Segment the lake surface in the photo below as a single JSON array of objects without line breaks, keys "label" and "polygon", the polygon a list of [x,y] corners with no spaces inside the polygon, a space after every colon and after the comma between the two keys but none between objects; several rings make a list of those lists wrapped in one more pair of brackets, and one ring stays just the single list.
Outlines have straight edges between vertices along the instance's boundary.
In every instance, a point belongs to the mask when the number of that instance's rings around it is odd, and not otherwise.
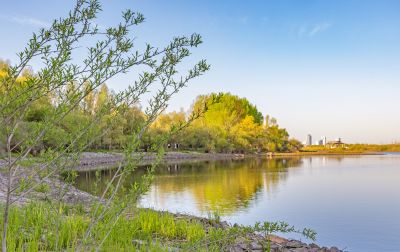
[{"label": "lake surface", "polygon": [[[169,165],[159,168],[149,192],[140,201],[140,206],[177,212],[182,212],[202,216],[217,213],[227,222],[251,225],[258,221],[285,221],[300,229],[306,227],[314,229],[317,233],[317,243],[326,246],[336,246],[347,251],[400,251],[400,155],[386,155],[362,156],[319,156],[245,160],[237,161],[216,161]],[[77,184],[79,188],[91,192],[95,192],[94,173],[82,173],[78,178]],[[107,181],[112,175],[112,171],[101,172],[102,182]],[[144,171],[140,171],[126,182],[131,183]],[[289,235],[285,237],[301,238],[294,235]]]}]

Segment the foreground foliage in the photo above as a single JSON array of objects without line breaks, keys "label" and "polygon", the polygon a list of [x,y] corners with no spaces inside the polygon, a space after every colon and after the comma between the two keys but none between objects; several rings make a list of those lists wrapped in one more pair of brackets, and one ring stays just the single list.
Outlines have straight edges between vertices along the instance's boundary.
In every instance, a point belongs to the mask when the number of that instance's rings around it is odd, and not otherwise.
[{"label": "foreground foliage", "polygon": [[[186,125],[178,125],[166,134],[159,135],[148,149],[158,153],[156,161],[143,177],[143,183],[130,188],[128,196],[117,200],[115,196],[127,174],[133,171],[142,157],[134,154],[143,142],[143,135],[158,116],[167,108],[171,98],[192,80],[208,71],[210,66],[205,60],[201,60],[185,70],[180,66],[184,74],[180,74],[177,67],[191,54],[191,50],[203,43],[201,36],[194,33],[188,36],[175,37],[163,47],[157,48],[147,43],[142,46],[134,41],[137,36],[135,27],[144,22],[145,18],[141,13],[130,10],[124,10],[118,23],[108,27],[99,27],[97,18],[103,7],[98,0],[76,0],[75,5],[64,18],[57,18],[48,26],[33,33],[25,48],[17,54],[17,60],[11,66],[0,61],[0,131],[1,189],[5,200],[3,212],[2,251],[7,251],[7,232],[14,227],[9,225],[10,207],[34,192],[50,190],[42,185],[44,181],[56,178],[77,164],[80,152],[94,146],[111,146],[111,141],[119,143],[124,140],[121,150],[125,155],[124,170],[121,162],[113,180],[103,193],[99,200],[106,203],[103,209],[97,208],[91,221],[85,232],[83,244],[100,233],[93,234],[96,225],[109,219],[108,232],[102,233],[103,239],[98,242],[97,248],[101,247],[117,222],[124,209],[136,203],[136,198],[146,190],[152,178],[152,174],[163,152],[163,146],[169,135]],[[115,77],[130,72],[136,76],[126,84],[124,89],[110,96],[104,83]],[[143,120],[132,119],[121,129],[122,120],[130,118],[142,96],[146,93],[150,95],[143,113]],[[56,186],[57,196],[52,208],[60,209],[69,186],[60,183]],[[40,165],[26,168],[30,155],[40,154]],[[200,115],[202,111],[195,111],[188,123]],[[33,64],[39,67],[35,73],[30,68]],[[21,234],[22,239],[29,239],[29,234]]]},{"label": "foreground foliage", "polygon": [[[270,222],[258,223],[253,227],[238,226],[229,228],[218,228],[196,219],[184,218],[177,218],[168,212],[159,212],[148,209],[127,209],[124,213],[124,217],[120,218],[103,244],[102,251],[167,251],[172,248],[179,248],[185,251],[223,251],[231,245],[237,237],[252,232],[258,232],[267,235],[279,232],[298,232],[310,239],[315,239],[315,233],[307,229],[299,231],[283,222],[272,223]],[[87,243],[80,247],[79,246],[90,223],[89,215],[82,206],[73,206],[64,205],[55,210],[49,203],[31,203],[22,207],[12,207],[10,213],[10,227],[7,235],[8,251],[56,251],[63,250],[72,251],[81,250],[90,251],[96,248],[95,243],[100,243],[105,235],[109,230],[107,220],[101,221],[96,226],[92,243]],[[264,242],[265,248],[268,249],[268,239],[259,242]],[[219,221],[214,218],[210,223]]]}]

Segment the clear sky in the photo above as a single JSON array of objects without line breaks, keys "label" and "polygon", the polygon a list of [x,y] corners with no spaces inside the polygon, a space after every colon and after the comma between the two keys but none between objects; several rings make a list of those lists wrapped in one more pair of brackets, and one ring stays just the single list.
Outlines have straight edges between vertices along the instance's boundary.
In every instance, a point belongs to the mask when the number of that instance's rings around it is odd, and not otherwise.
[{"label": "clear sky", "polygon": [[[124,0],[102,1],[104,12],[100,14],[99,25],[104,26],[113,25],[119,20],[120,12],[128,8],[142,12],[147,20],[135,33],[139,42],[149,42],[158,46],[165,45],[173,36],[200,33],[204,39],[204,44],[194,52],[189,64],[203,57],[213,66],[208,74],[194,81],[171,102],[170,111],[189,107],[197,95],[213,92],[229,92],[247,98],[263,112],[276,117],[280,125],[286,128],[293,137],[303,140],[309,132],[315,140],[325,135],[330,139],[340,137],[347,142],[389,143],[400,139],[400,0],[317,1],[309,0],[244,1]],[[23,48],[33,31],[50,23],[53,18],[64,16],[75,2],[65,0],[9,1],[1,0],[0,21],[2,32],[0,40],[0,58],[16,61],[15,53]],[[128,74],[108,83],[115,90],[120,90],[133,81]]]}]

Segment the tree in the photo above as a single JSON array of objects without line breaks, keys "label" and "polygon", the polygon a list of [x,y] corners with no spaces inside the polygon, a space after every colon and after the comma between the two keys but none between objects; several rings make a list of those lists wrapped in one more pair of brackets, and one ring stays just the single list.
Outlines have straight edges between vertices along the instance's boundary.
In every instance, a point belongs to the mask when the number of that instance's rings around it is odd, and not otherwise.
[{"label": "tree", "polygon": [[102,84],[98,93],[96,93],[96,95],[94,107],[95,111],[99,111],[100,110],[110,102],[111,98],[108,88],[105,84]]},{"label": "tree", "polygon": [[292,138],[290,140],[289,138],[288,146],[288,150],[291,152],[295,152],[300,151],[303,147],[303,145],[299,140]]},{"label": "tree", "polygon": [[219,94],[214,94],[199,96],[192,107],[194,109],[205,101],[214,97],[218,97],[218,102],[209,107],[203,118],[194,123],[191,127],[194,130],[204,131],[205,127],[209,135],[208,142],[208,151],[237,152],[247,152],[261,149],[261,145],[263,130],[262,126],[263,120],[262,113],[258,111],[256,107],[245,98],[238,97],[229,93],[221,93]]},{"label": "tree", "polygon": [[[133,154],[142,141],[142,137],[147,128],[168,105],[169,100],[192,80],[207,71],[210,67],[203,59],[199,62],[183,76],[178,75],[177,66],[182,60],[190,55],[190,49],[202,44],[201,36],[197,34],[175,38],[163,48],[155,48],[147,44],[142,51],[134,48],[132,28],[144,22],[144,15],[128,10],[123,12],[121,22],[116,26],[101,30],[96,24],[96,18],[102,7],[98,0],[77,0],[75,7],[69,13],[67,17],[54,20],[49,28],[40,30],[31,37],[26,48],[18,54],[18,60],[16,64],[2,71],[0,78],[0,120],[2,127],[0,145],[6,147],[1,157],[6,162],[5,173],[7,188],[3,219],[2,250],[7,251],[7,232],[10,206],[23,196],[27,195],[46,179],[65,171],[75,164],[81,151],[122,123],[114,117],[124,117],[130,107],[138,102],[141,96],[156,84],[161,88],[153,94],[148,106],[145,110],[145,119],[129,139],[124,149],[125,159],[124,170],[121,162],[113,180],[117,185],[107,187],[100,201],[112,202],[115,198],[115,193],[109,192],[121,189],[121,182],[126,174],[133,171],[139,158]],[[51,150],[44,153],[45,161],[38,167],[33,167],[29,170],[21,169],[22,164],[37,146],[48,140],[62,127],[71,131],[66,138],[55,143]],[[127,196],[117,204],[107,204],[103,207],[98,207],[92,218],[83,242],[87,242],[99,219],[108,211],[114,212],[108,226],[112,229],[125,207],[130,204]],[[103,84],[119,74],[127,72],[135,68],[145,70],[124,90],[115,94],[109,100],[108,91]],[[95,105],[96,115],[77,121],[73,121],[82,114],[81,104],[86,102],[90,103],[92,92],[98,93]],[[40,113],[28,114],[34,103],[52,96],[52,109],[47,110],[44,116]],[[86,55],[80,62],[75,56],[82,53],[77,47],[82,40],[95,42],[87,47]],[[23,75],[31,61],[40,61],[43,67],[34,74]],[[151,178],[151,169],[144,179],[143,185],[134,189],[132,193],[139,194],[145,191]],[[95,136],[90,135],[105,115],[109,124]],[[159,151],[161,158],[162,144],[169,134],[159,139],[152,149]],[[25,117],[37,122],[31,130],[25,131]],[[22,186],[21,175],[31,179]],[[62,204],[62,188],[60,188],[60,199],[53,204]],[[15,138],[19,132],[25,134],[16,143]],[[108,235],[98,244],[98,250]],[[71,128],[65,127],[71,122]],[[73,131],[72,127],[80,127]]]},{"label": "tree", "polygon": [[[196,98],[191,108],[192,112],[209,100],[214,100],[218,101],[209,106],[203,117],[196,121],[188,128],[181,132],[176,138],[182,145],[180,146],[191,149],[203,150],[207,152],[244,152],[277,151],[281,152],[294,150],[300,147],[295,140],[289,141],[289,135],[286,129],[280,128],[276,119],[268,115],[264,119],[261,112],[245,98],[241,98],[235,95],[228,93],[221,93],[217,94],[213,93],[208,95],[201,95]],[[184,113],[180,112],[181,119],[176,118],[175,112],[164,116],[164,119],[153,125],[153,131],[157,133],[157,129],[161,132],[174,121],[184,120]]]},{"label": "tree", "polygon": [[280,128],[277,124],[272,126],[271,126],[266,129],[267,145],[267,150],[272,152],[287,151],[288,149],[288,139],[289,135],[286,130],[287,129]]},{"label": "tree", "polygon": [[84,84],[84,89],[87,94],[83,100],[83,105],[82,103],[83,110],[86,114],[91,115],[93,115],[95,112],[95,104],[96,106],[95,100],[97,93],[93,90],[91,90],[90,85],[91,84],[87,82],[85,83]]}]

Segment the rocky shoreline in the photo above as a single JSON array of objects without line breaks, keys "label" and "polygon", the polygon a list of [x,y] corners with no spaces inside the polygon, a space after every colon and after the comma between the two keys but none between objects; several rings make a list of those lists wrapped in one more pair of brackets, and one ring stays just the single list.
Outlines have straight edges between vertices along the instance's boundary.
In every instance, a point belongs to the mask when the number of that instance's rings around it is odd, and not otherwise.
[{"label": "rocky shoreline", "polygon": [[[270,153],[248,154],[215,153],[187,152],[165,152],[163,159],[163,164],[176,164],[188,162],[213,161],[218,160],[238,160],[252,157],[263,158],[267,158],[278,157],[282,158],[287,157],[295,157],[321,155],[331,156],[350,155],[380,155],[383,153],[373,152],[354,152],[350,153],[342,152],[344,153],[326,152],[304,152],[282,153]],[[83,152],[76,166],[69,168],[78,172],[83,171],[105,170],[114,169],[120,162],[124,162],[124,154],[117,152]],[[146,153],[138,153],[136,157],[142,156],[140,159],[139,165],[150,165],[156,158],[156,154],[148,152]],[[5,160],[0,160],[0,168],[6,165]]]},{"label": "rocky shoreline", "polygon": [[[307,243],[298,240],[292,239],[287,239],[279,236],[273,235],[269,235],[268,239],[270,242],[270,251],[273,252],[341,252],[345,251],[335,247],[321,247],[314,243],[307,244]],[[247,233],[247,234],[236,238],[233,244],[231,244],[225,251],[234,252],[257,252],[266,251],[265,244],[266,238],[259,234],[253,233]],[[217,222],[209,219],[183,214],[174,214],[175,219],[180,219],[184,218],[190,220],[197,220],[205,226],[211,226],[217,228],[228,229],[232,227],[227,221]]]},{"label": "rocky shoreline", "polygon": [[[82,171],[105,170],[114,168],[117,164],[124,161],[124,155],[120,153],[110,152],[83,152],[79,161],[78,165],[71,169],[78,171]],[[209,153],[189,152],[165,152],[163,159],[163,163],[172,163],[176,164],[178,163],[203,161],[220,160],[233,160],[244,159],[246,156],[242,154]],[[139,165],[148,165],[155,161],[156,157],[156,153],[141,153],[136,156],[142,155]]]},{"label": "rocky shoreline", "polygon": [[[38,176],[34,176],[36,177],[30,178],[32,184],[39,184],[34,189],[27,193],[23,195],[18,193],[12,195],[11,200],[17,205],[22,205],[26,204],[30,202],[39,201],[51,201],[60,200],[65,203],[72,204],[88,203],[98,201],[99,198],[89,193],[82,191],[58,178],[54,177],[46,178],[42,181]],[[7,177],[2,173],[0,173],[0,202],[5,202],[6,198],[7,184]],[[27,177],[31,175],[27,174],[22,174],[21,177],[14,179],[12,187],[15,187],[22,180],[27,181]],[[41,181],[41,184],[38,183]]]}]

